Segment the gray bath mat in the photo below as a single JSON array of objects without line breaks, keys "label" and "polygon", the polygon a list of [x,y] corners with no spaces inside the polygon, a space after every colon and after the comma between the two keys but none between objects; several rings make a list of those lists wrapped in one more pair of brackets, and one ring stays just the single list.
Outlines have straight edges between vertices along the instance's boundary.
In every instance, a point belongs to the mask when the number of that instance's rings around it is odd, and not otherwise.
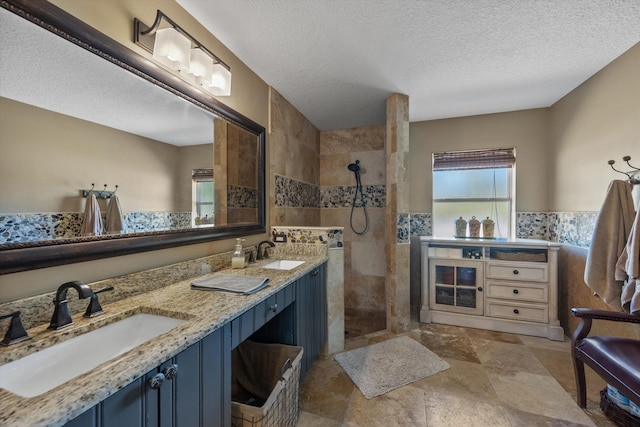
[{"label": "gray bath mat", "polygon": [[400,387],[432,375],[449,368],[448,364],[422,345],[407,336],[403,336],[393,339],[338,354],[334,357],[367,399],[381,395]]}]

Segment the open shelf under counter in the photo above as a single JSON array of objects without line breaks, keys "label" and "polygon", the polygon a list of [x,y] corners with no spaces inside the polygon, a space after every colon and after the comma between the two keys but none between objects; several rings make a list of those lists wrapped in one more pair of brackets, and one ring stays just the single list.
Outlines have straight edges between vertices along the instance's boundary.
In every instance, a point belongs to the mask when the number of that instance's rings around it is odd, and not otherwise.
[{"label": "open shelf under counter", "polygon": [[424,323],[432,322],[544,337],[558,341],[564,341],[564,332],[559,323],[558,309],[557,258],[561,244],[542,240],[524,239],[486,239],[421,237],[422,265],[422,288],[420,321]]}]

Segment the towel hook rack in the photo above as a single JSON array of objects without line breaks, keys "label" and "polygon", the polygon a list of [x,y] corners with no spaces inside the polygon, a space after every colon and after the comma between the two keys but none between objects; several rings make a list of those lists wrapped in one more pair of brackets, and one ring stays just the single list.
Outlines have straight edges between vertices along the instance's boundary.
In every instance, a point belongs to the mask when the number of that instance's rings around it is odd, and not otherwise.
[{"label": "towel hook rack", "polygon": [[609,160],[608,163],[613,170],[619,173],[623,174],[627,176],[629,182],[634,185],[640,184],[640,179],[636,178],[636,173],[640,172],[640,168],[631,165],[629,162],[631,160],[631,156],[625,156],[621,159],[624,161],[633,169],[631,172],[626,172],[617,169],[612,165],[616,164],[614,160]]},{"label": "towel hook rack", "polygon": [[86,190],[81,190],[82,197],[86,198],[92,194],[96,196],[96,198],[101,199],[107,199],[111,198],[115,194],[118,189],[118,185],[115,185],[115,189],[112,191],[107,191],[108,184],[104,184],[104,188],[101,190],[95,190],[95,183],[92,183],[90,189]]}]

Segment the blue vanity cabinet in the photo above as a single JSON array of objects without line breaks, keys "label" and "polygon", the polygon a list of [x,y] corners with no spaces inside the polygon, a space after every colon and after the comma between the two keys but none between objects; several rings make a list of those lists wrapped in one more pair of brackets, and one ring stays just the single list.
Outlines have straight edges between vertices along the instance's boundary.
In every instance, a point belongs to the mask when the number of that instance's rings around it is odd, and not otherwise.
[{"label": "blue vanity cabinet", "polygon": [[[128,385],[75,419],[65,425],[69,427],[188,427],[201,425],[212,426],[229,426],[231,421],[231,403],[230,348],[231,340],[230,325],[227,324],[177,355]],[[161,374],[165,380],[160,384],[156,384]],[[172,369],[177,366],[175,377]]]},{"label": "blue vanity cabinet", "polygon": [[301,376],[304,376],[323,348],[327,339],[327,301],[326,272],[327,264],[325,263],[299,279],[296,284],[297,290],[295,322],[296,326],[295,330],[296,344],[304,348],[304,353],[301,364]]}]

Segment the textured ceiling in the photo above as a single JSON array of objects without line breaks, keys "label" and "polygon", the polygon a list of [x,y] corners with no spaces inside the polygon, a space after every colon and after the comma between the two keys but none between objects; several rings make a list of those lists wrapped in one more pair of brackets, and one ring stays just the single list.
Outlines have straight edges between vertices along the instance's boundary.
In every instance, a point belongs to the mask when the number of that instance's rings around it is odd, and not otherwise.
[{"label": "textured ceiling", "polygon": [[395,92],[410,96],[410,122],[550,106],[631,47],[640,41],[640,0],[262,0],[176,0],[265,81],[279,92],[321,130],[337,129],[385,123],[385,98]]}]

